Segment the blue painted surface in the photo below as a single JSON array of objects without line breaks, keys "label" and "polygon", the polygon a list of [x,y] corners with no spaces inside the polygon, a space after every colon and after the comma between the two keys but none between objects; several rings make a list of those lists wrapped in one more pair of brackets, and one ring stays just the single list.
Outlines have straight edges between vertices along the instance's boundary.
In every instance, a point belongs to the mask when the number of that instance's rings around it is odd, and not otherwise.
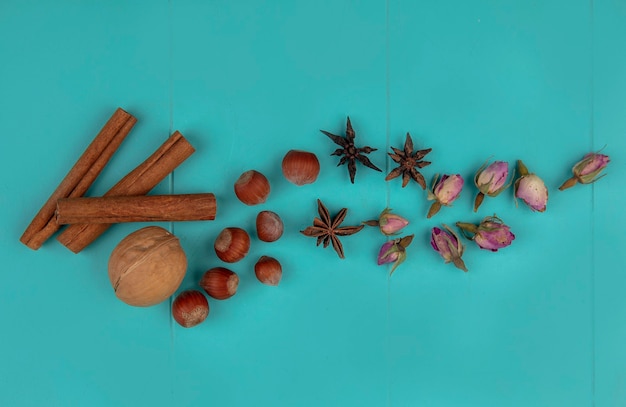
[{"label": "blue painted surface", "polygon": [[[352,1],[286,2],[155,1],[151,2],[87,4],[5,1],[0,4],[0,105],[4,136],[0,153],[0,242],[4,288],[0,300],[0,406],[191,406],[207,404],[281,406],[626,406],[626,279],[619,254],[623,246],[626,112],[626,4],[616,1],[468,2]],[[17,241],[27,224],[117,105],[137,116],[139,122],[88,194],[99,196],[153,151],[175,128],[181,131],[198,151],[155,189],[155,193],[215,192],[219,214],[214,222],[163,224],[179,237],[190,262],[181,290],[194,287],[205,269],[221,264],[212,250],[213,239],[226,225],[247,228],[253,237],[250,255],[231,267],[242,277],[238,294],[227,301],[210,300],[211,312],[205,324],[186,331],[170,319],[169,301],[147,309],[129,307],[115,298],[105,270],[110,253],[122,237],[144,225],[118,224],[77,256],[52,239],[35,253]],[[342,133],[349,114],[360,143],[379,148],[369,158],[386,172],[394,167],[384,154],[410,131],[418,148],[433,147],[425,178],[441,172],[460,172],[468,182],[459,200],[428,221],[426,194],[414,184],[402,189],[399,181],[385,182],[383,174],[360,167],[351,186],[345,167],[337,168],[333,145],[318,130]],[[333,213],[348,206],[347,225],[372,218],[388,205],[411,220],[406,232],[416,236],[405,263],[391,276],[374,262],[384,237],[372,228],[344,239],[345,261],[299,234],[316,216],[315,199],[321,198]],[[488,158],[524,162],[551,188],[547,212],[538,214],[514,205],[511,191],[485,201],[477,214],[472,212],[474,171]],[[476,220],[497,212],[517,234],[512,246],[492,254],[467,243],[466,274],[443,262],[427,243],[431,226]],[[607,176],[595,185],[556,190],[582,154],[604,147],[612,159]],[[299,188],[283,179],[279,163],[288,149],[303,149],[316,152],[323,168],[316,183]],[[273,188],[269,200],[257,208],[238,203],[231,187],[238,175],[252,167],[268,175]],[[262,209],[277,211],[286,223],[285,235],[276,243],[261,243],[254,235],[254,217]],[[258,284],[251,267],[265,253],[282,261],[285,273],[279,288]]]}]

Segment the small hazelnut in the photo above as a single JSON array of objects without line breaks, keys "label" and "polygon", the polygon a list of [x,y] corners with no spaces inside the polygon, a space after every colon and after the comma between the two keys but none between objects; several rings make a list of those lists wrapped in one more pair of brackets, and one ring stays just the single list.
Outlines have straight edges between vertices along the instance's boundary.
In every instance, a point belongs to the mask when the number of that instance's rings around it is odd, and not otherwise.
[{"label": "small hazelnut", "polygon": [[241,228],[233,227],[227,227],[220,232],[214,243],[214,249],[219,259],[228,263],[234,263],[244,258],[247,254],[250,248],[250,238],[247,232]]},{"label": "small hazelnut", "polygon": [[209,304],[204,294],[197,290],[187,290],[180,293],[174,300],[172,306],[172,315],[176,322],[186,328],[192,327],[198,325],[206,319],[209,313]]},{"label": "small hazelnut", "polygon": [[267,256],[262,256],[256,263],[254,267],[256,277],[261,283],[272,286],[277,286],[281,280],[282,274],[282,269],[281,265],[277,259]]},{"label": "small hazelnut", "polygon": [[286,179],[297,186],[313,183],[317,178],[320,171],[320,164],[315,154],[309,152],[298,150],[290,150],[284,157],[282,163],[282,172]]},{"label": "small hazelnut", "polygon": [[265,202],[270,192],[270,186],[269,182],[265,176],[256,170],[250,170],[243,173],[235,182],[234,189],[236,195],[240,201],[247,205],[257,205]]},{"label": "small hazelnut", "polygon": [[260,211],[256,218],[256,228],[258,237],[261,241],[268,242],[273,242],[277,240],[282,236],[284,229],[283,223],[279,215],[271,211]]},{"label": "small hazelnut", "polygon": [[199,284],[206,292],[210,296],[216,299],[221,300],[228,299],[236,293],[238,287],[239,279],[237,274],[230,270],[222,267],[215,267],[205,272],[199,283]]}]

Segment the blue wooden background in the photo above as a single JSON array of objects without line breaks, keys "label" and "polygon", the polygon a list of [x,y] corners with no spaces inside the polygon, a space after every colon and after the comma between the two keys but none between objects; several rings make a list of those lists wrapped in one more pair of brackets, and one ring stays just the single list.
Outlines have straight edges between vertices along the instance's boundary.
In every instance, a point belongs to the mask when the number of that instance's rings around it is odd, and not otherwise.
[{"label": "blue wooden background", "polygon": [[[0,146],[0,253],[3,287],[0,296],[0,406],[247,406],[626,406],[626,274],[623,268],[626,128],[626,2],[615,0],[472,1],[346,0],[296,1],[111,1],[103,2],[3,0],[0,4],[0,121],[3,133]],[[88,194],[99,196],[155,149],[175,128],[181,131],[198,151],[154,191],[161,193],[215,192],[219,214],[214,222],[163,224],[180,238],[190,262],[181,290],[194,287],[204,270],[220,264],[212,249],[213,239],[224,226],[243,226],[253,234],[251,254],[232,268],[242,276],[238,294],[227,301],[210,300],[211,314],[205,323],[187,331],[172,322],[169,301],[148,309],[128,307],[114,297],[106,272],[109,253],[122,238],[142,225],[117,225],[77,256],[52,239],[35,253],[17,241],[28,223],[117,105],[134,114],[140,121]],[[342,132],[349,114],[360,142],[380,149],[369,157],[386,172],[394,167],[384,154],[410,131],[418,148],[433,147],[424,173],[429,180],[436,172],[459,172],[469,181],[459,201],[428,221],[424,216],[429,205],[421,188],[384,181],[384,175],[360,167],[354,186],[330,154],[336,148],[318,130]],[[345,261],[297,233],[315,217],[315,198],[321,198],[333,212],[348,206],[347,225],[373,218],[388,205],[411,221],[406,233],[416,234],[406,261],[390,279],[389,268],[375,265],[378,248],[386,239],[372,228],[344,240]],[[547,211],[541,215],[515,205],[510,191],[485,202],[477,214],[472,213],[473,172],[488,158],[510,161],[521,159],[545,180],[551,192]],[[443,222],[476,221],[495,212],[511,225],[517,237],[512,246],[493,254],[468,243],[465,274],[444,263],[428,245],[429,229]],[[297,189],[282,178],[279,164],[286,150],[297,148],[316,152],[323,166],[317,183]],[[580,186],[561,193],[557,188],[583,153],[603,148],[612,158],[606,177],[593,186]],[[260,207],[246,207],[235,199],[231,185],[241,172],[253,168],[265,173],[273,186],[269,201]],[[285,220],[286,233],[277,243],[263,243],[254,237],[254,218],[260,209],[276,210]],[[261,286],[251,270],[256,259],[266,253],[283,262],[284,278],[279,287]]]}]

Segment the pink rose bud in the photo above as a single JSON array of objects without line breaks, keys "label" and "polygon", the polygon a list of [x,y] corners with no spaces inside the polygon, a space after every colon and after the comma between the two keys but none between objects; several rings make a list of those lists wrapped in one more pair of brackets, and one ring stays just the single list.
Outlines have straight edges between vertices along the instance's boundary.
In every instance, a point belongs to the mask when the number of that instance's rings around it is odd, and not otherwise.
[{"label": "pink rose bud", "polygon": [[438,180],[438,175],[434,176],[432,189],[428,191],[428,200],[436,200],[430,207],[427,217],[429,218],[435,215],[440,210],[441,206],[450,206],[457,199],[460,194],[464,184],[464,180],[458,173],[454,175],[443,175],[441,179]]},{"label": "pink rose bud", "polygon": [[577,183],[586,184],[594,183],[605,175],[598,176],[603,169],[607,166],[610,161],[609,156],[597,153],[589,153],[584,156],[582,160],[575,164],[572,170],[574,176],[568,180],[559,187],[559,190],[564,190],[573,186]]},{"label": "pink rose bud", "polygon": [[391,263],[395,263],[390,271],[390,276],[394,271],[406,258],[406,249],[412,242],[414,235],[407,236],[389,241],[382,245],[378,255],[377,264],[380,265]]},{"label": "pink rose bud", "polygon": [[432,230],[431,237],[431,244],[434,250],[439,253],[446,263],[452,262],[456,267],[464,271],[468,271],[461,257],[465,248],[460,241],[459,237],[447,226],[443,225],[445,231],[435,226]]},{"label": "pink rose bud", "polygon": [[509,167],[507,162],[496,161],[487,166],[487,163],[483,164],[476,173],[474,179],[475,185],[480,190],[475,200],[474,211],[475,213],[483,201],[485,195],[492,197],[495,197],[511,185],[511,182],[506,183],[509,173]]},{"label": "pink rose bud", "polygon": [[378,226],[381,232],[382,233],[387,236],[394,235],[401,231],[405,227],[409,224],[408,220],[398,215],[391,213],[391,209],[386,208],[380,215],[378,220],[372,220],[364,222],[363,223],[370,226]]},{"label": "pink rose bud", "polygon": [[[468,223],[457,222],[457,227],[459,227],[466,238],[474,241],[480,248],[496,252],[497,250],[510,245],[515,238],[515,235],[510,231],[510,227],[503,223],[503,221],[494,215],[483,219],[478,226]],[[474,234],[472,236],[467,234]]]},{"label": "pink rose bud", "polygon": [[407,226],[409,222],[404,218],[398,215],[393,214],[389,212],[384,212],[379,219],[379,225],[381,232],[385,235],[392,235],[397,233]]},{"label": "pink rose bud", "polygon": [[546,209],[548,198],[548,191],[543,180],[536,175],[528,172],[528,170],[521,160],[518,160],[518,172],[520,173],[521,177],[516,180],[514,187],[515,193],[515,197],[520,199],[534,211],[544,212]]}]

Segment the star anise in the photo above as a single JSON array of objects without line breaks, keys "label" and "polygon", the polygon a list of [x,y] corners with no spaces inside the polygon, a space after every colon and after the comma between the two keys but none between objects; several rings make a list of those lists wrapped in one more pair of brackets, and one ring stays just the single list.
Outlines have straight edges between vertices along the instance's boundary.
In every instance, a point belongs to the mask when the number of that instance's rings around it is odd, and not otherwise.
[{"label": "star anise", "polygon": [[329,213],[329,211],[319,199],[317,201],[320,218],[314,217],[313,225],[300,232],[305,236],[317,238],[317,247],[323,242],[323,247],[326,248],[331,244],[341,259],[345,258],[343,248],[338,236],[346,236],[354,234],[363,229],[364,225],[339,227],[343,221],[347,213],[347,208],[342,208],[332,220]]},{"label": "star anise", "polygon": [[354,143],[355,133],[352,127],[350,119],[348,116],[347,120],[346,137],[342,137],[323,130],[320,131],[334,141],[333,142],[342,147],[336,150],[331,155],[343,156],[340,160],[337,166],[347,163],[351,182],[353,185],[356,171],[356,162],[357,160],[365,166],[380,172],[382,172],[382,170],[376,166],[364,155],[377,150],[377,149],[366,146],[362,148],[357,148]]},{"label": "star anise", "polygon": [[432,149],[430,148],[417,151],[413,154],[413,142],[409,133],[407,133],[403,151],[402,150],[392,147],[393,153],[387,153],[399,166],[391,171],[386,177],[385,180],[390,180],[399,176],[402,175],[402,187],[406,186],[411,178],[417,182],[425,191],[426,187],[426,183],[424,177],[416,168],[416,167],[420,169],[431,164],[431,162],[422,160]]}]

